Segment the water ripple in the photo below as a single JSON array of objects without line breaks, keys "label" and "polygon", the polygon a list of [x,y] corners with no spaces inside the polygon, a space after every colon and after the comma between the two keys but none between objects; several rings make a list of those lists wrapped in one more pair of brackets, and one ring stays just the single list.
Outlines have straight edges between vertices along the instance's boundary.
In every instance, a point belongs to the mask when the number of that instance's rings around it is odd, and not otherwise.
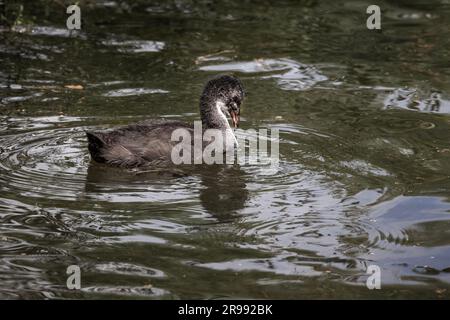
[{"label": "water ripple", "polygon": [[103,94],[103,96],[108,97],[119,97],[138,96],[148,94],[162,93],[164,93],[162,94],[170,92],[165,90],[159,89],[139,88],[126,88],[122,89],[112,90]]},{"label": "water ripple", "polygon": [[445,113],[446,114],[450,113],[450,100],[444,98],[440,92],[431,92],[427,93],[417,89],[411,88],[403,88],[401,89],[397,89],[387,95],[384,101],[384,106],[386,109],[393,108],[399,108],[416,111],[425,112]]},{"label": "water ripple", "polygon": [[119,52],[145,53],[148,52],[158,52],[164,49],[166,43],[158,41],[136,40],[127,40],[123,41],[113,40],[106,40],[101,43],[107,46],[117,47]]},{"label": "water ripple", "polygon": [[319,83],[329,79],[324,75],[314,66],[303,64],[291,59],[255,59],[254,61],[232,62],[212,65],[200,66],[199,69],[203,71],[217,71],[221,72],[226,71],[234,71],[246,73],[257,73],[270,74],[268,75],[263,75],[262,78],[275,78],[279,87],[284,90],[291,90],[298,91],[310,89]]}]

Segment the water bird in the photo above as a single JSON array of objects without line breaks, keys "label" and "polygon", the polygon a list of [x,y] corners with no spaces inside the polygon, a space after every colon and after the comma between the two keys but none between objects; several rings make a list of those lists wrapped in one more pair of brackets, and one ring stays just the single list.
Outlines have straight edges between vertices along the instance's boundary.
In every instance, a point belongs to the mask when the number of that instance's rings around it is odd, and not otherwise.
[{"label": "water bird", "polygon": [[[88,148],[92,159],[97,162],[113,166],[131,168],[171,163],[172,149],[177,142],[171,140],[173,130],[181,128],[188,130],[193,136],[194,125],[179,121],[160,119],[151,119],[123,127],[105,131],[86,131],[88,142]],[[200,113],[202,124],[202,130],[217,129],[224,132],[226,147],[235,146],[236,139],[227,118],[229,116],[234,127],[238,127],[240,119],[240,111],[244,96],[244,91],[242,83],[238,78],[228,75],[222,75],[209,80],[206,84],[200,98]],[[194,144],[193,139],[191,143],[194,149]],[[199,147],[204,148],[204,144]]]}]

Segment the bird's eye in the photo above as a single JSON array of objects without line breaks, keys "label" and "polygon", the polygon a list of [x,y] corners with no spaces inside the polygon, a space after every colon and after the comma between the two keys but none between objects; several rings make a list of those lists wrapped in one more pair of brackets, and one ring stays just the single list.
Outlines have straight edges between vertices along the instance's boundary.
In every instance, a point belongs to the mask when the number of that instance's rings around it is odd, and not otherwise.
[{"label": "bird's eye", "polygon": [[230,108],[236,111],[237,110],[238,110],[240,106],[240,102],[239,99],[235,98],[231,100],[230,104]]},{"label": "bird's eye", "polygon": [[229,104],[229,106],[228,107],[230,111],[232,111],[237,112],[239,108],[237,103],[233,101]]}]

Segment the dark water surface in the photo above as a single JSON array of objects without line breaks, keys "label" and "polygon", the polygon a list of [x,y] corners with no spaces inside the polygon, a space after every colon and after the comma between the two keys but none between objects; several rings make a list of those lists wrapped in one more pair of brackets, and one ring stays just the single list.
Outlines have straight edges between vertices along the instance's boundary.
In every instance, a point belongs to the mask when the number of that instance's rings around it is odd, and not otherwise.
[{"label": "dark water surface", "polygon": [[[365,10],[371,1],[306,1],[271,1],[229,1],[218,4],[207,1],[134,2],[130,1],[81,1],[83,23],[81,32],[71,34],[65,27],[66,12],[60,1],[27,1],[6,3],[6,15],[13,18],[13,28],[1,28],[0,38],[0,298],[418,298],[449,298],[450,294],[450,4],[449,0],[424,1],[377,1],[382,10],[382,31],[367,30]],[[280,132],[280,165],[277,174],[268,174],[260,166],[212,166],[197,168],[187,175],[158,172],[130,172],[91,164],[83,130],[112,127],[148,118],[163,117],[192,121],[198,118],[198,98],[204,84],[214,74],[226,72],[239,76],[248,90],[241,121],[242,128],[278,128]],[[368,290],[365,285],[367,265],[378,264],[382,272],[382,290]],[[66,268],[75,263],[82,270],[82,289],[74,292],[66,288]]]}]

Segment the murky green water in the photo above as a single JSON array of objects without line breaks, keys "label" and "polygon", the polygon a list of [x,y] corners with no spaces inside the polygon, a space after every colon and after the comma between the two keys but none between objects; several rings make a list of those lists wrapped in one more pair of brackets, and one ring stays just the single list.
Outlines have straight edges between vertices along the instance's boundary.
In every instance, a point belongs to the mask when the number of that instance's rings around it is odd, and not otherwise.
[{"label": "murky green water", "polygon": [[[115,1],[81,2],[83,22],[81,33],[70,33],[65,29],[65,7],[58,1],[26,2],[13,30],[1,28],[0,52],[0,298],[448,298],[450,294],[450,7],[449,1],[381,1],[382,32],[366,30],[366,9],[370,1],[301,1],[277,1],[276,8],[268,2],[230,1],[218,4],[207,1],[136,2]],[[280,132],[280,171],[269,176],[257,166],[197,168],[187,175],[131,172],[91,164],[83,130],[112,127],[155,117],[175,118],[190,121],[198,119],[198,97],[206,80],[217,73],[233,73],[241,78],[247,91],[241,124],[243,128],[278,128]],[[79,264],[82,274],[82,289],[74,292],[66,288],[66,267]],[[365,285],[367,265],[379,265],[382,273],[382,290],[368,290]],[[7,1],[6,16],[15,18],[20,10],[18,1]]]}]

